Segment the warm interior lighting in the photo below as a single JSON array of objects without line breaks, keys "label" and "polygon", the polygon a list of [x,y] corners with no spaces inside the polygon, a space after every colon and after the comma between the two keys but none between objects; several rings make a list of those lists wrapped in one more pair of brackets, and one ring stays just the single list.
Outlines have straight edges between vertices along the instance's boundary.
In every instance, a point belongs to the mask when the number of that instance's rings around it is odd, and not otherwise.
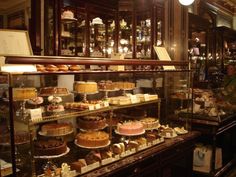
[{"label": "warm interior lighting", "polygon": [[186,6],[187,6],[193,3],[195,1],[193,0],[179,0],[180,4]]}]

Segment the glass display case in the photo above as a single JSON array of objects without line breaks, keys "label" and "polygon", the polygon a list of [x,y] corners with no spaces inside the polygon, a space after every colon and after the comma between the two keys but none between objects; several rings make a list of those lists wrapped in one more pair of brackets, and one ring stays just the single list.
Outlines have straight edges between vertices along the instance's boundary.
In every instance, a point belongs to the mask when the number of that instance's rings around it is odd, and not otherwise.
[{"label": "glass display case", "polygon": [[[1,86],[1,103],[2,108],[1,121],[5,122],[1,127],[0,148],[11,147],[12,151],[6,148],[6,155],[0,157],[13,165],[13,176],[60,176],[66,173],[72,176],[88,173],[111,164],[115,164],[138,153],[142,153],[151,148],[159,147],[163,143],[178,136],[189,135],[191,128],[190,116],[185,118],[184,122],[172,121],[178,119],[180,109],[191,115],[191,83],[190,79],[191,73],[186,62],[177,62],[142,60],[126,60],[122,61],[106,59],[97,60],[63,57],[33,57],[6,57],[6,63],[16,64],[23,63],[36,64],[38,71],[15,73],[2,72],[1,77],[4,82]],[[108,69],[112,65],[122,65],[126,68],[121,71]],[[164,65],[175,65],[176,69],[167,71],[160,68]],[[98,70],[87,69],[91,65],[105,66]],[[12,134],[11,138],[4,133]],[[51,65],[47,65],[49,60]]]}]

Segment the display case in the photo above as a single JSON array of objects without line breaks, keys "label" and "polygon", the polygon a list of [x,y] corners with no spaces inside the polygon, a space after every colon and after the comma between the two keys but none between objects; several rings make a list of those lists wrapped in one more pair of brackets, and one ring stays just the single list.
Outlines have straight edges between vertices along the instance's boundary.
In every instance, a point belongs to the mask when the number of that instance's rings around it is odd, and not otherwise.
[{"label": "display case", "polygon": [[[191,88],[191,72],[188,68],[188,62],[137,60],[121,60],[55,57],[35,57],[7,57],[5,61],[9,64],[19,64],[17,67],[23,68],[20,64],[32,64],[37,66],[37,71],[29,72],[1,72],[1,128],[0,147],[6,151],[1,151],[1,159],[13,165],[13,176],[62,176],[66,173],[72,176],[81,175],[103,176],[107,175],[114,176],[120,169],[124,169],[131,158],[135,165],[134,159],[141,156],[145,159],[153,157],[153,155],[161,153],[164,160],[171,147],[181,148],[185,142],[191,142],[188,146],[188,152],[192,152],[194,135],[191,131]],[[178,117],[179,109],[186,109],[190,116],[182,122],[173,122],[172,117]],[[110,70],[110,65],[124,65],[125,69],[121,71]],[[163,70],[162,65],[175,65],[175,70]],[[92,70],[90,65],[98,65],[101,69]],[[173,151],[173,156],[178,155]]]}]

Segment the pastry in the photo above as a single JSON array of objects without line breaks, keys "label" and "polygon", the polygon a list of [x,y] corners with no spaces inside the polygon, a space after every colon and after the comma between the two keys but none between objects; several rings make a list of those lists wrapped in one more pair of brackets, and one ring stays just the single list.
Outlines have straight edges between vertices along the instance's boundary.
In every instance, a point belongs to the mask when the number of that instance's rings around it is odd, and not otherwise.
[{"label": "pastry", "polygon": [[36,98],[32,98],[27,101],[29,104],[34,105],[38,105],[43,103],[43,98],[41,97],[34,97]]},{"label": "pastry", "polygon": [[42,125],[41,129],[41,133],[44,135],[53,136],[57,136],[66,134],[72,131],[73,129],[72,125],[67,123],[49,123]]},{"label": "pastry", "polygon": [[86,163],[89,165],[94,163],[97,162],[101,162],[102,158],[101,160],[101,154],[99,152],[91,151],[90,153],[85,156]]},{"label": "pastry", "polygon": [[50,112],[60,112],[64,111],[64,106],[62,105],[55,104],[51,104],[47,106],[47,111]]},{"label": "pastry", "polygon": [[39,94],[40,92],[40,96],[49,96],[54,95],[52,96],[59,95],[66,95],[70,93],[68,92],[67,88],[51,87],[43,87],[45,88],[41,88]]},{"label": "pastry", "polygon": [[105,159],[113,157],[112,156],[112,152],[109,150],[102,150],[100,151],[101,157],[101,159]]},{"label": "pastry", "polygon": [[46,70],[46,67],[45,69],[44,65],[37,64],[36,67],[37,71],[41,71],[42,72]]},{"label": "pastry", "polygon": [[62,102],[62,98],[60,97],[56,97],[51,95],[51,96],[48,97],[48,101],[51,103],[58,103]]},{"label": "pastry", "polygon": [[67,146],[65,142],[60,140],[52,139],[48,139],[50,140],[40,140],[35,142],[34,144],[35,150],[35,154],[38,155],[42,155],[40,156],[45,155],[49,156],[52,155],[59,155],[66,152],[67,150]]},{"label": "pastry", "polygon": [[108,145],[109,141],[109,136],[106,132],[100,131],[97,131],[93,132],[82,132],[78,133],[76,137],[77,143],[78,145],[88,147],[97,147],[104,146]]},{"label": "pastry", "polygon": [[81,69],[79,65],[72,65],[68,68],[72,71],[79,71]]},{"label": "pastry", "polygon": [[86,159],[78,159],[80,160],[71,163],[70,165],[72,170],[75,170],[81,173],[81,168],[87,166],[87,164],[85,160]]},{"label": "pastry", "polygon": [[145,133],[143,132],[145,131],[142,123],[138,121],[128,121],[130,122],[118,123],[117,128],[117,132],[121,134],[128,135],[132,135]]},{"label": "pastry", "polygon": [[124,143],[116,143],[112,145],[111,148],[112,152],[115,154],[120,154],[124,152],[125,151],[125,147]]},{"label": "pastry", "polygon": [[59,70],[58,67],[54,66],[56,65],[49,64],[51,65],[46,65],[46,70],[49,71],[58,71]]},{"label": "pastry", "polygon": [[97,83],[95,82],[89,82],[77,81],[79,82],[75,82],[74,85],[74,90],[79,93],[96,93],[98,90]]},{"label": "pastry", "polygon": [[78,122],[79,128],[87,130],[90,129],[103,129],[106,125],[106,119],[102,117],[96,116],[87,116],[83,117],[80,117],[78,120]]},{"label": "pastry", "polygon": [[60,71],[68,71],[69,69],[67,65],[57,65],[57,67],[59,70]]}]

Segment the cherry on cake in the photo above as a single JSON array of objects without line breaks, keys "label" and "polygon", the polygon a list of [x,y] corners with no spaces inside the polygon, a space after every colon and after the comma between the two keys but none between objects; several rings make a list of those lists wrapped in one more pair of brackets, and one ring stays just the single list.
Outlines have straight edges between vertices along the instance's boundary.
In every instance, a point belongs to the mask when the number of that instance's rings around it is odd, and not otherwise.
[{"label": "cherry on cake", "polygon": [[69,133],[73,131],[73,128],[71,124],[67,123],[49,123],[42,125],[41,130],[41,134],[49,136],[55,136],[64,135]]},{"label": "cherry on cake", "polygon": [[39,156],[50,156],[59,155],[65,153],[67,150],[67,146],[65,142],[61,140],[51,139],[47,140],[42,140],[36,141],[34,145],[35,149],[35,154]]},{"label": "cherry on cake", "polygon": [[79,129],[80,128],[86,130],[92,129],[93,130],[103,129],[106,125],[106,119],[102,117],[98,116],[86,116],[84,117],[80,117],[78,120]]},{"label": "cherry on cake", "polygon": [[142,123],[138,121],[127,121],[129,122],[119,123],[118,122],[117,129],[117,133],[125,135],[134,135],[143,134],[145,132],[144,127]]},{"label": "cherry on cake", "polygon": [[107,146],[109,143],[109,136],[106,132],[100,131],[94,131],[92,132],[82,132],[78,133],[76,137],[76,141],[77,145],[87,147],[100,147]]}]

